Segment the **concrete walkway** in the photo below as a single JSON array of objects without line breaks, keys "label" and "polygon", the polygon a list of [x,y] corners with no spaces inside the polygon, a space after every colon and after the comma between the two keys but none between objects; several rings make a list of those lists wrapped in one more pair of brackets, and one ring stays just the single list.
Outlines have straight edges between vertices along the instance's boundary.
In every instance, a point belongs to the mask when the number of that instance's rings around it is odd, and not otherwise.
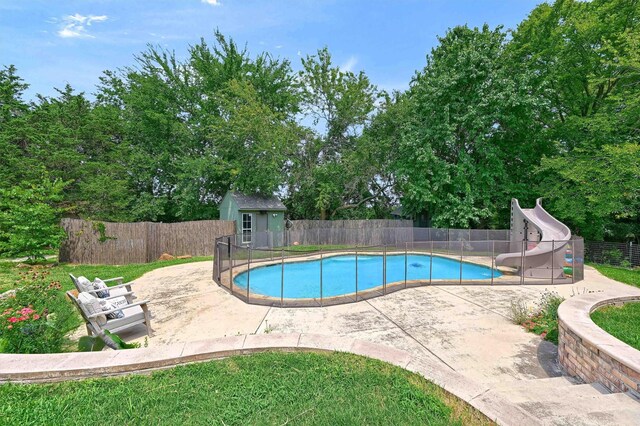
[{"label": "concrete walkway", "polygon": [[[408,352],[416,359],[431,363],[436,362],[493,391],[521,397],[516,402],[545,423],[598,424],[608,423],[627,424],[640,423],[640,403],[629,398],[620,410],[624,415],[612,418],[606,402],[601,408],[594,402],[589,403],[593,410],[575,410],[570,407],[577,402],[570,398],[571,392],[565,389],[560,402],[566,411],[548,412],[543,396],[557,393],[559,382],[548,379],[561,375],[557,360],[556,346],[512,323],[508,319],[512,300],[525,299],[533,308],[545,290],[557,292],[565,297],[590,291],[614,290],[629,287],[604,277],[593,268],[585,267],[585,280],[575,285],[535,286],[440,285],[402,290],[386,296],[351,304],[320,308],[271,308],[246,304],[217,286],[211,279],[211,262],[203,262],[173,266],[153,271],[136,280],[135,291],[140,299],[151,299],[152,305],[154,336],[147,341],[150,347],[182,342],[242,334],[273,332],[280,333],[310,333],[348,337],[382,344]],[[524,398],[515,389],[522,387],[523,392],[532,387],[537,388],[540,401]],[[143,340],[141,336],[127,336]]]}]

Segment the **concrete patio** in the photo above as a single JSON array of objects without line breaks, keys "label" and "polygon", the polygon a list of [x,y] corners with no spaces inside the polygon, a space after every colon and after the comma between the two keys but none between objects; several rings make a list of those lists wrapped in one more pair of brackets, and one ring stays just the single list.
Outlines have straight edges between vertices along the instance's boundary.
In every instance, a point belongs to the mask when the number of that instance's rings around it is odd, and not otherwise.
[{"label": "concrete patio", "polygon": [[[640,403],[625,395],[620,407],[615,406],[620,415],[612,417],[611,398],[598,405],[596,400],[580,400],[593,410],[579,410],[580,404],[566,395],[563,402],[567,407],[572,403],[576,408],[558,417],[548,411],[543,399],[561,384],[566,385],[566,379],[548,379],[562,375],[557,362],[557,347],[509,322],[511,300],[523,298],[533,307],[545,290],[554,291],[565,297],[589,291],[624,289],[629,290],[629,286],[608,279],[590,267],[585,267],[585,279],[575,285],[538,286],[438,285],[402,290],[389,295],[356,303],[322,308],[273,308],[246,304],[216,285],[211,278],[211,262],[202,262],[169,267],[153,271],[136,280],[135,290],[139,298],[151,299],[154,334],[148,341],[149,347],[241,334],[286,333],[312,333],[361,339],[404,350],[417,359],[438,363],[483,386],[508,394],[518,394],[517,387],[530,388],[534,381],[542,399],[540,406],[528,404],[529,400],[520,401],[536,417],[563,420],[579,419],[581,424],[640,423]],[[130,336],[142,341],[142,336]]]}]

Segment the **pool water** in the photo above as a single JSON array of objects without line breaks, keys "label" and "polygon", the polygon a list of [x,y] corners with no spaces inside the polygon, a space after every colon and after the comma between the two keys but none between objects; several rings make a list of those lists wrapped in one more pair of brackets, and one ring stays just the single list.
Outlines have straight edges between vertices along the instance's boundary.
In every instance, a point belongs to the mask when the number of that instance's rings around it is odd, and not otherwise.
[{"label": "pool water", "polygon": [[[492,269],[484,266],[466,263],[452,259],[435,256],[409,254],[406,258],[407,280],[428,280],[430,275],[433,280],[459,280],[462,265],[462,280],[491,279]],[[324,258],[322,262],[322,297],[340,296],[356,292],[356,255],[339,255]],[[284,263],[284,298],[320,298],[320,260],[303,261]],[[249,275],[246,271],[236,276],[233,281],[237,286],[246,289],[248,277],[251,293],[280,298],[282,282],[282,264],[275,264],[267,266],[252,268]],[[383,285],[383,255],[359,255],[357,261],[357,291],[368,290]],[[405,254],[400,255],[390,255],[386,257],[386,283],[405,281]],[[493,277],[501,276],[499,271],[493,270]]]}]

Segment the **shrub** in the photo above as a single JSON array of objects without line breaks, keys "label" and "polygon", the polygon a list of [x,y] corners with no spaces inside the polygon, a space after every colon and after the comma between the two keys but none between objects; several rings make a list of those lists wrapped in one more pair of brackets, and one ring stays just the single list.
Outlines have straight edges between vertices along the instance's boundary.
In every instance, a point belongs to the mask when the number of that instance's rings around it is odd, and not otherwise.
[{"label": "shrub", "polygon": [[2,351],[12,353],[46,353],[61,352],[66,342],[66,336],[70,330],[78,325],[78,319],[71,305],[63,293],[59,282],[47,281],[48,271],[33,271],[22,274],[15,295],[0,301],[0,337],[3,341]]},{"label": "shrub", "polygon": [[514,324],[522,325],[530,316],[531,312],[525,300],[521,298],[517,299],[512,299],[510,308],[511,308],[510,318]]},{"label": "shrub", "polygon": [[557,311],[559,306],[565,299],[556,292],[545,291],[542,295],[539,304],[541,314],[542,313],[543,317],[551,321],[557,321],[558,315]]},{"label": "shrub", "polygon": [[41,184],[27,187],[18,186],[7,189],[0,188],[0,253],[11,255],[25,255],[32,259],[43,258],[46,250],[52,247],[57,247],[66,235],[59,225],[62,209],[56,207],[56,203],[61,201],[62,191],[67,183],[60,181],[52,182],[45,178]]},{"label": "shrub", "polygon": [[617,249],[612,249],[603,251],[602,256],[602,263],[606,264],[615,265],[620,265],[623,258],[623,254],[621,250]]},{"label": "shrub", "polygon": [[565,299],[555,292],[545,291],[542,295],[536,311],[532,313],[527,309],[525,302],[521,299],[515,301],[511,300],[511,318],[514,323],[522,325],[527,330],[540,335],[547,340],[557,344],[558,342],[558,307]]}]

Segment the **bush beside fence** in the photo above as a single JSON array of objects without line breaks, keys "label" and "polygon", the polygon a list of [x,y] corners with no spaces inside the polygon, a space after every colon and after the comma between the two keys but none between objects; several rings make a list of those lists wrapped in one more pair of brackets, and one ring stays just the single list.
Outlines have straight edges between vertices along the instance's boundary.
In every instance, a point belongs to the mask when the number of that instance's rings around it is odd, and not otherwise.
[{"label": "bush beside fence", "polygon": [[235,222],[231,221],[210,220],[175,223],[156,223],[148,222],[126,223],[95,222],[76,219],[63,219],[61,225],[67,234],[67,238],[60,247],[59,260],[65,262],[91,264],[116,264],[145,263],[157,260],[162,253],[169,253],[175,255],[210,256],[214,249],[213,242],[217,237],[235,233]]},{"label": "bush beside fence", "polygon": [[632,242],[625,243],[617,242],[585,242],[585,260],[589,262],[618,266],[631,267],[636,267],[640,266],[640,245]]}]

